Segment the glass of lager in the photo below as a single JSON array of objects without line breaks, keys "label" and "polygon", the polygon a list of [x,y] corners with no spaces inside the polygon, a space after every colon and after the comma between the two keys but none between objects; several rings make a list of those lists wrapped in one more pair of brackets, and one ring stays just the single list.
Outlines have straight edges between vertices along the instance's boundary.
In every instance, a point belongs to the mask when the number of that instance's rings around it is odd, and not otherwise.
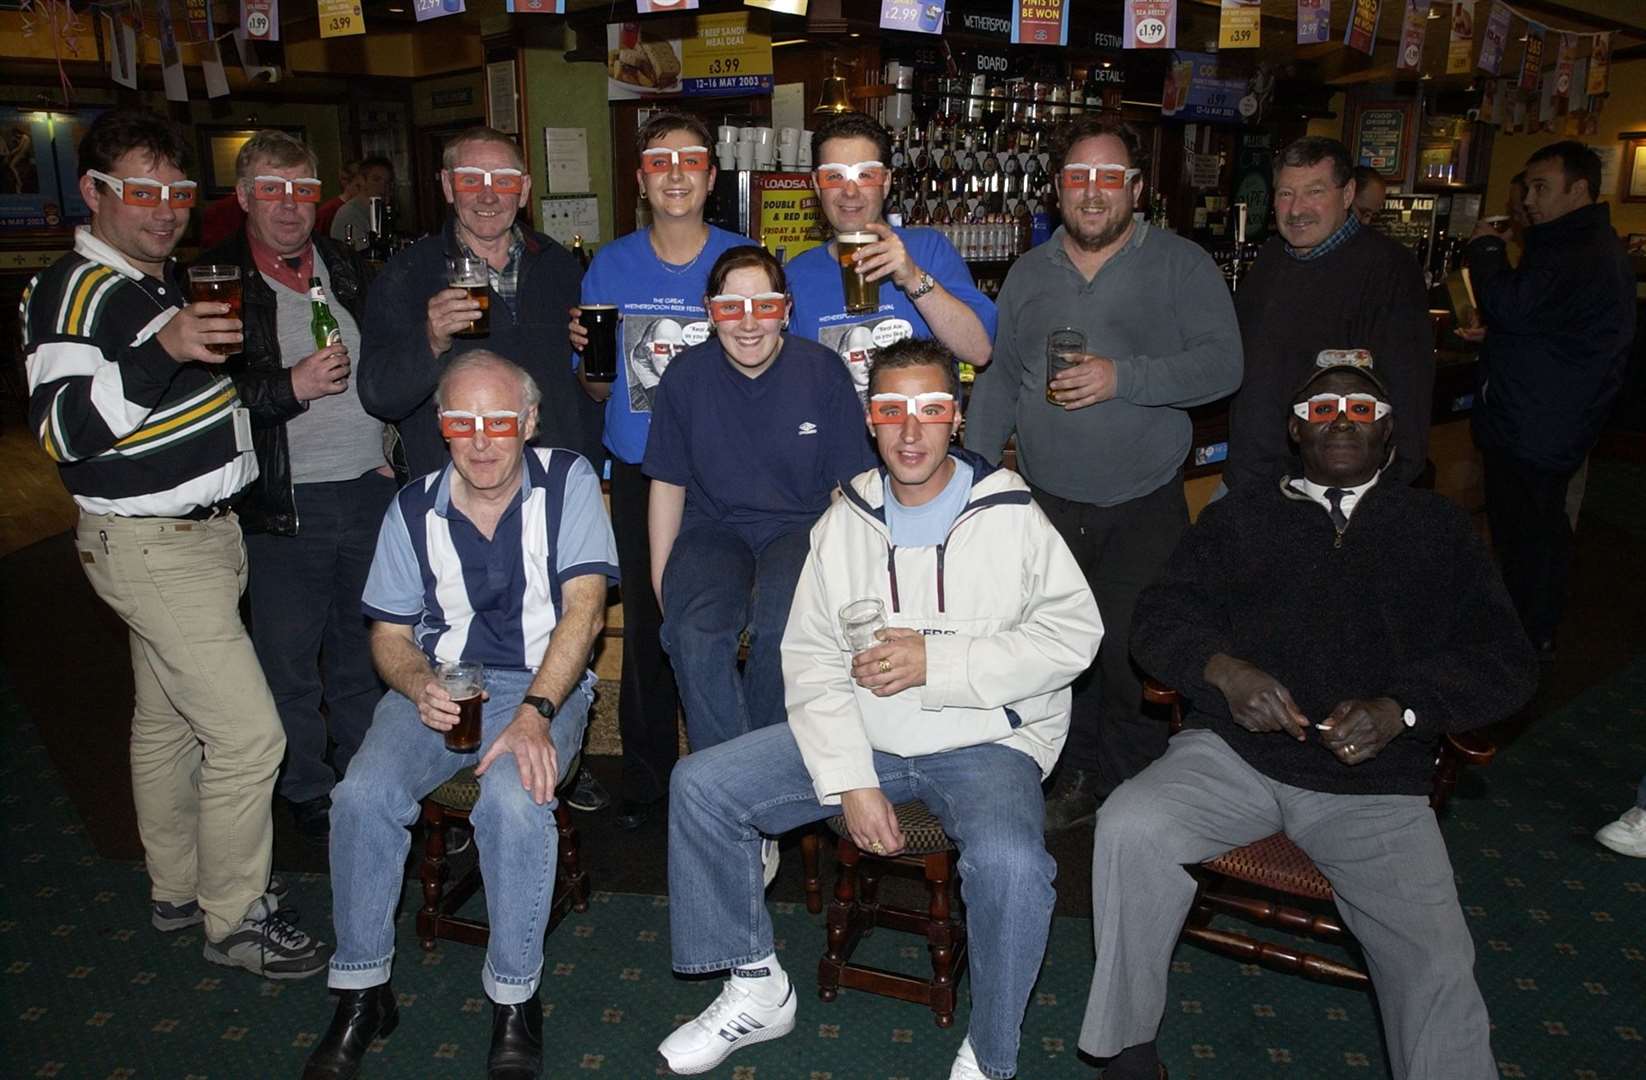
[{"label": "glass of lager", "polygon": [[[242,293],[241,270],[237,265],[192,265],[188,271],[190,302],[228,303],[231,309],[226,317],[240,320],[242,308]],[[211,344],[211,351],[220,355],[231,355],[240,351],[243,346],[236,344]]]},{"label": "glass of lager", "polygon": [[867,281],[856,267],[855,256],[859,250],[878,241],[879,237],[873,233],[864,231],[838,234],[835,240],[840,265],[847,312],[855,314],[873,313],[879,311],[879,280]]},{"label": "glass of lager", "polygon": [[437,680],[459,707],[459,720],[454,726],[443,733],[446,748],[451,752],[470,753],[478,750],[481,742],[484,677],[483,665],[474,662],[448,661],[436,664],[434,670]]},{"label": "glass of lager", "polygon": [[488,265],[483,258],[461,255],[447,257],[447,286],[465,290],[473,301],[479,304],[481,310],[466,330],[459,331],[456,336],[464,338],[475,338],[489,336],[489,309],[491,297]]}]

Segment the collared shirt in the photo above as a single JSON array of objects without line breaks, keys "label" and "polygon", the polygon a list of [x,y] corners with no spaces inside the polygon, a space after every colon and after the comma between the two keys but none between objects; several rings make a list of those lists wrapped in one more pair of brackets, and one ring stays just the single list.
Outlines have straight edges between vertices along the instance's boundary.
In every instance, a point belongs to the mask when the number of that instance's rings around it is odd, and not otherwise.
[{"label": "collared shirt", "polygon": [[[507,261],[503,269],[499,270],[487,263],[489,282],[494,298],[502,300],[511,311],[515,311],[521,258],[525,245],[524,231],[516,223],[511,229]],[[477,257],[467,244],[459,242],[465,254],[471,257]]]},{"label": "collared shirt", "polygon": [[550,636],[562,612],[562,588],[566,580],[599,573],[615,583],[618,577],[615,543],[595,472],[584,458],[565,449],[526,449],[520,489],[487,539],[451,499],[453,464],[403,487],[386,514],[362,599],[363,614],[374,620],[413,626],[415,639],[432,662],[466,660],[494,668],[535,671],[546,656]]},{"label": "collared shirt", "polygon": [[[1336,488],[1344,492],[1339,505],[1345,518],[1352,518],[1353,510],[1365,493],[1379,481],[1381,470],[1369,480],[1359,485],[1352,487]],[[1330,512],[1331,502],[1325,493],[1333,486],[1314,483],[1305,477],[1290,479],[1290,485],[1292,489],[1307,496]]]},{"label": "collared shirt", "polygon": [[1344,224],[1319,244],[1307,250],[1300,250],[1285,243],[1286,254],[1300,261],[1308,261],[1321,257],[1342,246],[1360,230],[1361,225],[1355,214],[1351,212],[1346,218]]},{"label": "collared shirt", "polygon": [[300,255],[292,257],[282,257],[258,239],[248,228],[245,235],[254,262],[260,272],[280,284],[297,292],[307,293],[310,279],[314,274],[313,241],[305,245]]}]

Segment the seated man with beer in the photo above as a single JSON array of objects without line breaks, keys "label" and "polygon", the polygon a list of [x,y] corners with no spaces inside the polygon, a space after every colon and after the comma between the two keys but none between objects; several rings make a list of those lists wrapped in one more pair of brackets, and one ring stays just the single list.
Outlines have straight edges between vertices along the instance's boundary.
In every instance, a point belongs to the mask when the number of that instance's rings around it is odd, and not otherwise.
[{"label": "seated man with beer", "polygon": [[390,981],[396,909],[418,801],[464,766],[474,765],[481,792],[472,814],[491,930],[481,982],[494,1007],[489,1073],[493,1079],[535,1077],[540,1072],[542,1013],[537,991],[556,865],[558,835],[553,812],[561,768],[580,748],[595,680],[587,662],[603,622],[607,581],[617,578],[615,546],[596,475],[586,460],[568,450],[527,448],[537,426],[539,391],[528,373],[498,355],[478,349],[448,363],[435,392],[439,423],[450,446],[451,464],[401,489],[385,517],[363,599],[376,669],[390,687],[343,782],[334,789],[330,843],[337,944],[327,982],[341,996],[332,1025],[308,1060],[306,1080],[354,1077],[372,1040],[391,1033],[399,1017]]},{"label": "seated man with beer", "polygon": [[1319,370],[1293,393],[1288,432],[1302,459],[1302,474],[1267,485],[1244,485],[1205,509],[1136,606],[1131,641],[1139,665],[1184,693],[1188,724],[1157,761],[1117,788],[1098,813],[1092,869],[1096,964],[1079,1047],[1108,1061],[1106,1080],[1154,1080],[1161,1071],[1154,1043],[1163,1015],[1172,950],[1197,892],[1186,868],[1283,831],[1332,884],[1343,922],[1362,948],[1378,999],[1394,1079],[1496,1080],[1488,1014],[1473,972],[1474,950],[1437,820],[1428,803],[1440,739],[1499,720],[1522,705],[1536,686],[1536,663],[1500,579],[1464,511],[1445,498],[1387,477],[1395,421],[1385,384],[1368,369],[1340,364]]},{"label": "seated man with beer", "polygon": [[843,812],[851,837],[865,852],[895,856],[905,845],[893,805],[919,799],[959,847],[971,963],[972,1021],[951,1067],[951,1080],[1012,1077],[1016,1073],[1021,1023],[1047,945],[1056,864],[1044,848],[1042,780],[1051,771],[1069,726],[1070,683],[1094,658],[1103,632],[1096,602],[1070,551],[1016,474],[950,444],[960,424],[959,385],[952,353],[931,339],[913,339],[883,348],[872,367],[867,421],[883,463],[853,477],[810,532],[811,546],[794,597],[781,652],[789,723],[764,727],[681,760],[671,781],[669,875],[673,966],[684,975],[731,970],[719,998],[659,1047],[674,1073],[706,1073],[738,1047],[783,1036],[795,1026],[796,990],[776,957],[772,925],[761,897],[762,833],[775,835]]}]

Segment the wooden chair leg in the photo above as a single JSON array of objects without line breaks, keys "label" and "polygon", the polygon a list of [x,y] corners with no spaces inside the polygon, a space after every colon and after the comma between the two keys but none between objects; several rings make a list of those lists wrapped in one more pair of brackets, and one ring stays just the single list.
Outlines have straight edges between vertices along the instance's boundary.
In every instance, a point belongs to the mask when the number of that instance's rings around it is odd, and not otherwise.
[{"label": "wooden chair leg", "polygon": [[433,951],[438,932],[442,887],[446,869],[445,814],[441,806],[431,800],[425,800],[422,805],[422,820],[425,830],[423,858],[419,869],[424,903],[417,920],[421,947],[426,951]]},{"label": "wooden chair leg", "polygon": [[927,855],[924,860],[924,876],[928,897],[928,937],[933,971],[931,1005],[937,1027],[946,1028],[953,1026],[956,994],[953,974],[954,952],[950,921],[950,860],[947,851]]},{"label": "wooden chair leg", "polygon": [[803,864],[807,911],[813,915],[821,913],[823,909],[820,878],[820,864],[821,838],[815,829],[803,834],[801,840],[801,851]]},{"label": "wooden chair leg", "polygon": [[849,839],[842,838],[837,848],[838,871],[833,901],[828,909],[826,947],[819,965],[819,996],[824,1001],[833,1001],[837,997],[841,972],[847,960],[857,905],[857,877],[860,853]]},{"label": "wooden chair leg", "polygon": [[580,913],[588,910],[588,881],[580,860],[580,840],[567,805],[563,801],[557,805],[555,813],[558,837],[558,861],[560,865],[560,872],[564,873],[572,898],[572,909]]}]

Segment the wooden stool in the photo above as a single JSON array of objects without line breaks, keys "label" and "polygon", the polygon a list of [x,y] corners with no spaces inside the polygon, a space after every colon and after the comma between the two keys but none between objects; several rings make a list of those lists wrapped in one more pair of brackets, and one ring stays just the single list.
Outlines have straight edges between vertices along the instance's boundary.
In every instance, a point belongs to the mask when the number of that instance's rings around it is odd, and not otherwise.
[{"label": "wooden stool", "polygon": [[[860,850],[847,831],[843,815],[828,820],[827,825],[837,836],[838,879],[827,917],[827,946],[818,968],[819,997],[826,1002],[834,1000],[842,986],[929,1006],[940,1028],[953,1026],[957,983],[966,966],[966,926],[963,918],[955,914],[951,886],[956,876],[957,851],[927,807],[919,801],[901,804],[894,808],[907,844],[902,854],[887,858]],[[931,978],[921,978],[850,961],[860,937],[879,927],[920,935],[927,940],[932,969]],[[881,876],[887,872],[924,880],[929,900],[925,911],[883,905],[877,900]],[[815,831],[802,838],[808,909],[816,914],[821,908],[818,862],[822,840]]]},{"label": "wooden stool", "polygon": [[[489,941],[489,926],[485,921],[459,917],[456,913],[482,885],[479,861],[447,888],[446,826],[453,823],[469,824],[470,813],[479,797],[479,782],[471,765],[462,769],[421,801],[421,818],[426,830],[420,873],[424,902],[417,916],[417,931],[423,949],[432,951],[438,938],[484,947]],[[557,869],[548,929],[552,931],[569,910],[587,911],[589,888],[588,876],[581,866],[578,834],[563,800],[554,809],[558,835]],[[575,758],[564,772],[564,777],[575,777],[578,762]]]}]

